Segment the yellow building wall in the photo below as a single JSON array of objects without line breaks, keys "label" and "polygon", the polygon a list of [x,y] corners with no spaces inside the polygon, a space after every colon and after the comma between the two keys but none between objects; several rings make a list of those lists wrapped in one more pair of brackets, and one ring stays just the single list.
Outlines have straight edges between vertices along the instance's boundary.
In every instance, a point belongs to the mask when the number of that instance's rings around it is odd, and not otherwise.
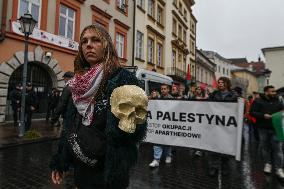
[{"label": "yellow building wall", "polygon": [[258,91],[258,85],[257,78],[252,74],[248,72],[236,72],[233,74],[237,77],[243,78],[248,80],[249,84],[248,83],[247,94],[251,94],[255,91]]}]

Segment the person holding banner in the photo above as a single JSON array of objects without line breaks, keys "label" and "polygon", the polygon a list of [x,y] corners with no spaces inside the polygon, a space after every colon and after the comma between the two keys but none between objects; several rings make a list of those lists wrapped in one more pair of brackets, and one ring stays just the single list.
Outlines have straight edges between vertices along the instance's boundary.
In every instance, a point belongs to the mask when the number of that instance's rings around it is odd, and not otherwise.
[{"label": "person holding banner", "polygon": [[[154,160],[149,164],[149,167],[154,168],[159,166],[161,157],[162,157],[163,151],[163,149],[166,153],[166,158],[165,162],[167,163],[171,163],[172,161],[172,148],[170,147],[163,147],[155,145],[153,147],[154,156]],[[170,87],[168,85],[164,84],[162,85],[161,86],[161,94],[160,99],[173,99],[173,98],[170,94]]]},{"label": "person holding banner", "polygon": [[[225,77],[220,77],[217,82],[218,86],[217,90],[210,94],[209,99],[210,101],[223,102],[229,101],[230,102],[237,101],[238,96],[235,92],[231,90],[231,83],[229,78]],[[211,152],[208,155],[208,172],[209,176],[217,176],[218,171],[220,164],[222,167],[222,171],[224,175],[230,174],[229,173],[229,169],[228,171],[229,165],[228,166],[229,160],[229,156],[219,154]]]},{"label": "person holding banner", "polygon": [[[269,174],[272,170],[272,163],[275,167],[276,174],[280,179],[284,179],[284,173],[282,168],[283,166],[283,142],[278,139],[275,132],[273,128],[272,119],[272,114],[280,111],[284,108],[282,104],[276,96],[276,91],[274,87],[270,85],[264,88],[264,95],[260,95],[260,98],[255,100],[251,107],[250,114],[256,118],[256,125],[258,128],[260,140],[260,148],[262,149],[262,153],[265,165],[263,171]],[[273,158],[274,162],[271,162]]]}]

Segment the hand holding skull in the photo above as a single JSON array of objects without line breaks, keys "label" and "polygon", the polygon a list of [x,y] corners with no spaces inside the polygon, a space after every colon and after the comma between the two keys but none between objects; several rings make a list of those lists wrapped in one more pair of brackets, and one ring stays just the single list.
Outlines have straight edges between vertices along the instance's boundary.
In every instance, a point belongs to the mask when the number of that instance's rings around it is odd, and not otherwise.
[{"label": "hand holding skull", "polygon": [[136,129],[136,124],[141,124],[145,122],[147,113],[148,98],[144,91],[140,88],[134,85],[125,85],[115,89],[112,93],[110,100],[111,108],[111,112],[119,119],[120,119],[118,127],[125,132],[130,133],[134,133]]}]

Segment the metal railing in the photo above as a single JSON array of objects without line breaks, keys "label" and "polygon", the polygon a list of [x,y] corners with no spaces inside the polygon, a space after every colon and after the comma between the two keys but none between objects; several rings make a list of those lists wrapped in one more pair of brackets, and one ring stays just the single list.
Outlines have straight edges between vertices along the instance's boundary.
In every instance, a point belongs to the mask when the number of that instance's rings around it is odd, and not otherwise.
[{"label": "metal railing", "polygon": [[181,69],[174,67],[168,67],[166,70],[166,74],[169,75],[173,76],[177,76],[184,79],[186,78],[186,72],[181,70]]}]

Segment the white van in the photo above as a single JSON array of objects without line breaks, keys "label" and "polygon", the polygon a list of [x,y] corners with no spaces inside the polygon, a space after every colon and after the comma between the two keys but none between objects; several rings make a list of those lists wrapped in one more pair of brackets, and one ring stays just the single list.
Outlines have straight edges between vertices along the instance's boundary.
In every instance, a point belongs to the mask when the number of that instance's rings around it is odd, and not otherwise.
[{"label": "white van", "polygon": [[151,91],[155,90],[160,91],[160,87],[162,84],[166,84],[170,86],[172,86],[173,82],[173,80],[171,77],[151,71],[142,69],[137,69],[136,73],[136,77],[140,80],[141,84],[141,86],[145,91],[148,96],[150,95]]}]

